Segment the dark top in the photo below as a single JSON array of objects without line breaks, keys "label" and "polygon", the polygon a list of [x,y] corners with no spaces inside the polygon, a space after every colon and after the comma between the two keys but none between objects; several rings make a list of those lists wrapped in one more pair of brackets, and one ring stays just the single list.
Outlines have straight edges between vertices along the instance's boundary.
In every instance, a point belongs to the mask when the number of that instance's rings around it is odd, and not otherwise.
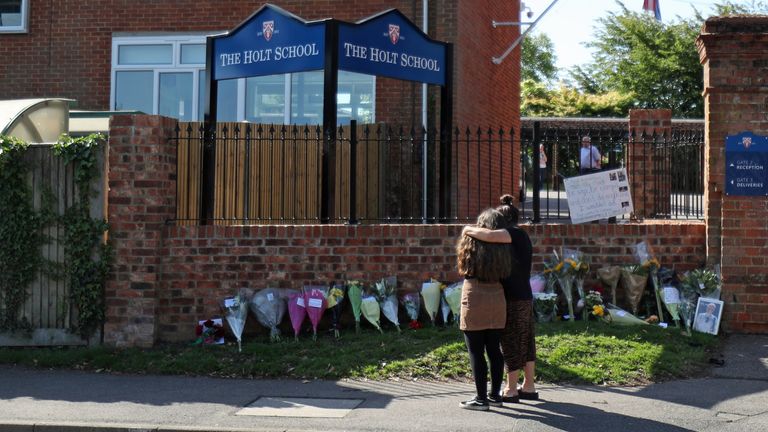
[{"label": "dark top", "polygon": [[527,233],[523,230],[517,227],[506,228],[512,240],[513,256],[516,261],[516,266],[511,276],[501,280],[505,295],[506,300],[528,300],[532,299],[532,292],[530,284],[530,278],[532,263],[532,243]]}]

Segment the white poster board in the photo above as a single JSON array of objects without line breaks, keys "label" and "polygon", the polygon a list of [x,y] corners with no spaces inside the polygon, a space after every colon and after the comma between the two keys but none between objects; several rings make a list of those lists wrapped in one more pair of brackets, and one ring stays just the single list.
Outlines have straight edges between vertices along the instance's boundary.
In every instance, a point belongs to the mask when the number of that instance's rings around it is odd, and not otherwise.
[{"label": "white poster board", "polygon": [[580,176],[568,178],[564,180],[568,204],[572,223],[577,224],[632,213],[633,207],[626,169],[621,169],[608,170]]}]

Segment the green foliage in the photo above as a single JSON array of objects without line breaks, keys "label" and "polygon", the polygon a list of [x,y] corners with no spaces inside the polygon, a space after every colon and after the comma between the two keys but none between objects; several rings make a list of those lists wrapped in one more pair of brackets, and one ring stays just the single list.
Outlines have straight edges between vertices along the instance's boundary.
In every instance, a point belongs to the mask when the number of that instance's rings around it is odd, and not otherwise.
[{"label": "green foliage", "polygon": [[592,117],[622,117],[627,115],[634,99],[631,94],[624,94],[614,91],[598,94],[583,93],[562,83],[558,89],[549,89],[543,84],[531,80],[527,80],[521,83],[521,115],[526,116],[561,117],[587,116]]},{"label": "green foliage", "polygon": [[552,41],[547,34],[541,33],[527,36],[523,39],[521,55],[521,80],[530,80],[547,83],[556,80],[558,75],[558,70],[556,64],[557,59],[554,50],[554,46]]},{"label": "green foliage", "polygon": [[670,108],[675,116],[699,118],[703,116],[703,99],[701,95],[703,84],[703,72],[695,45],[702,23],[700,19],[681,20],[667,24],[655,20],[651,15],[632,12],[620,3],[621,13],[610,13],[607,17],[599,19],[594,41],[587,45],[596,49],[592,63],[573,70],[571,77],[585,91],[613,91],[634,96],[634,103],[637,108]]},{"label": "green foliage", "polygon": [[[119,350],[103,347],[93,348],[20,350],[0,349],[0,362],[42,367],[67,367],[128,373],[152,373],[220,376],[228,377],[352,378],[381,380],[397,378],[442,380],[449,379],[469,380],[471,375],[467,351],[461,332],[455,327],[443,328],[431,327],[398,333],[390,329],[381,334],[377,331],[365,329],[358,335],[351,329],[343,332],[339,341],[329,334],[315,342],[307,338],[294,342],[269,343],[266,334],[258,340],[247,335],[240,354],[235,342],[222,346],[194,346],[172,345],[147,350],[135,349]],[[629,385],[696,376],[706,369],[711,352],[718,349],[719,338],[696,332],[690,337],[683,336],[678,330],[645,325],[628,327],[612,326],[602,322],[557,322],[537,325],[537,381],[553,383],[581,383]]]},{"label": "green foliage", "polygon": [[31,325],[19,316],[21,309],[29,294],[27,289],[37,275],[42,263],[40,248],[44,241],[41,231],[42,218],[33,208],[32,193],[27,183],[27,168],[22,158],[28,145],[17,138],[0,135],[0,216],[3,220],[0,224],[0,285],[0,304],[3,308],[0,312],[0,330],[29,330]]},{"label": "green foliage", "polygon": [[90,202],[95,194],[91,184],[98,174],[96,149],[103,140],[101,135],[96,134],[78,138],[62,136],[54,146],[54,153],[62,158],[66,164],[73,164],[75,181],[78,193],[75,202],[66,211],[60,220],[64,229],[65,275],[71,292],[70,298],[78,313],[76,327],[72,330],[84,337],[91,335],[104,320],[104,286],[111,260],[111,251],[104,239],[108,226],[105,220],[90,218]]}]

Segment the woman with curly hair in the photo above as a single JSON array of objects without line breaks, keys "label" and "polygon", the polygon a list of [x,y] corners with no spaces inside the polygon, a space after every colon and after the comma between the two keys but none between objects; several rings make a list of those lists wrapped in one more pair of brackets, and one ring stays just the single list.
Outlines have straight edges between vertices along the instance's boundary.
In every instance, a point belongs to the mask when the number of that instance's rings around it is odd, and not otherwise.
[{"label": "woman with curly hair", "polygon": [[[487,243],[462,235],[457,242],[457,256],[458,272],[465,277],[462,292],[460,318],[460,328],[463,332],[470,358],[470,362],[477,394],[474,398],[461,403],[461,407],[466,409],[488,411],[490,405],[498,406],[502,404],[500,393],[504,372],[504,361],[500,348],[501,329],[505,327],[506,315],[504,293],[500,280],[509,276],[512,270],[512,256],[509,245]],[[504,215],[493,209],[487,209],[478,216],[477,225],[491,230],[504,227]],[[487,377],[489,369],[485,359],[486,353],[490,362],[491,392],[487,394]]]},{"label": "woman with curly hair", "polygon": [[[491,230],[484,227],[466,226],[463,231],[464,234],[483,241],[512,244],[514,257],[518,266],[511,276],[502,280],[506,301],[506,324],[501,336],[501,347],[507,371],[507,382],[502,394],[503,401],[515,403],[521,399],[530,400],[538,400],[539,396],[534,383],[536,352],[532,293],[530,283],[530,277],[532,261],[532,245],[528,234],[518,227],[519,211],[513,204],[514,197],[505,194],[501,199],[501,204],[497,209],[506,219],[506,229]],[[524,375],[523,384],[518,388],[519,372],[522,368]]]}]

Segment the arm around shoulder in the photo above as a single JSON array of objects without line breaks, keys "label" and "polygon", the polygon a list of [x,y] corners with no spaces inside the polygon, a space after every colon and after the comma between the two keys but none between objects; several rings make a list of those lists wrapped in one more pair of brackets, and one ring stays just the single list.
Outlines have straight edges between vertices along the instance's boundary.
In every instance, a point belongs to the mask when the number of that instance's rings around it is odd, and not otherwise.
[{"label": "arm around shoulder", "polygon": [[512,241],[508,231],[504,229],[494,230],[473,226],[465,226],[463,229],[462,234],[482,241],[493,243],[511,243]]}]

